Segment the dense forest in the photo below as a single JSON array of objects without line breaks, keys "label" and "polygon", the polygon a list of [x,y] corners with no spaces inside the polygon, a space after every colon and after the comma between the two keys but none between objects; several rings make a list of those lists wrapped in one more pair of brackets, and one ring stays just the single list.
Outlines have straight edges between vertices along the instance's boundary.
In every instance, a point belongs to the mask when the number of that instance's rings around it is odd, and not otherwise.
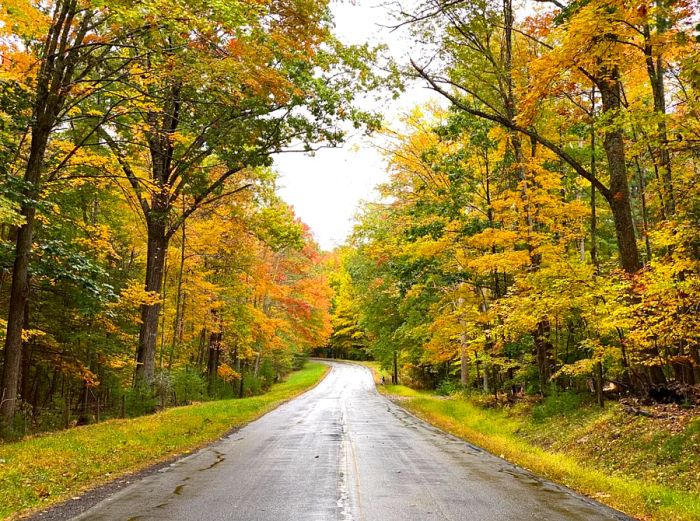
[{"label": "dense forest", "polygon": [[[291,369],[298,357],[314,348],[345,358],[375,358],[405,381],[418,386],[480,389],[499,398],[569,389],[594,392],[601,404],[607,392],[682,403],[697,401],[700,378],[700,187],[700,51],[697,4],[683,0],[634,3],[622,0],[512,4],[512,0],[456,2],[426,1],[396,12],[396,29],[409,31],[416,43],[408,63],[391,63],[381,48],[342,45],[335,37],[327,1],[288,0],[280,2],[16,0],[0,10],[0,306],[4,339],[0,410],[3,431],[23,433],[145,412],[208,397],[257,394]],[[341,145],[348,129],[380,131],[381,119],[356,102],[374,92],[395,93],[402,83],[430,87],[441,101],[416,108],[380,138],[391,173],[378,201],[364,204],[349,244],[328,255],[320,251],[310,231],[276,193],[275,155]]]},{"label": "dense forest", "polygon": [[410,30],[421,46],[404,73],[431,88],[444,102],[418,108],[405,117],[400,131],[386,132],[390,179],[380,187],[382,200],[364,205],[349,245],[335,254],[332,284],[336,291],[331,352],[355,359],[371,355],[403,382],[428,388],[479,389],[500,399],[570,389],[595,393],[601,405],[606,395],[628,394],[661,401],[692,402],[698,399],[700,371],[700,51],[697,3],[685,1],[632,2],[617,0],[531,3],[516,9],[511,0],[456,2],[428,1],[412,11],[398,13],[399,25]]},{"label": "dense forest", "polygon": [[307,228],[275,193],[276,173],[271,169],[273,154],[311,151],[343,142],[344,128],[373,129],[378,118],[353,106],[355,94],[371,90],[380,79],[364,64],[377,62],[372,48],[343,46],[334,36],[327,2],[320,0],[221,2],[207,0],[167,1],[15,0],[0,7],[0,302],[3,348],[0,419],[5,432],[29,432],[145,412],[206,397],[248,395],[268,386],[292,368],[296,356],[325,341],[330,333],[329,288],[322,267],[323,256]]},{"label": "dense forest", "polygon": [[[66,518],[135,519],[524,519],[628,519],[687,521],[700,519],[700,5],[697,0],[357,0],[0,0],[0,518]],[[345,204],[376,184],[376,192],[345,221]],[[310,355],[358,361],[307,360]],[[317,151],[346,146],[321,158]],[[386,168],[376,169],[378,148]]]}]

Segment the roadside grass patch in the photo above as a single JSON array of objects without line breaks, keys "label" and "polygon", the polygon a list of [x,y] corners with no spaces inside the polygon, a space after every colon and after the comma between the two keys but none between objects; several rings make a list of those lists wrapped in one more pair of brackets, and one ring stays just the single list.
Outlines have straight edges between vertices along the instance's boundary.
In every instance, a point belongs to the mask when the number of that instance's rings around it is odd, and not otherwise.
[{"label": "roadside grass patch", "polygon": [[328,371],[328,366],[310,361],[304,368],[289,375],[284,382],[273,385],[270,391],[262,395],[247,398],[214,401],[169,409],[152,415],[131,419],[108,420],[102,423],[39,436],[12,443],[0,444],[0,519],[15,518],[20,514],[50,506],[130,472],[137,471],[180,454],[189,453],[215,440],[231,429],[246,424],[317,384]]}]

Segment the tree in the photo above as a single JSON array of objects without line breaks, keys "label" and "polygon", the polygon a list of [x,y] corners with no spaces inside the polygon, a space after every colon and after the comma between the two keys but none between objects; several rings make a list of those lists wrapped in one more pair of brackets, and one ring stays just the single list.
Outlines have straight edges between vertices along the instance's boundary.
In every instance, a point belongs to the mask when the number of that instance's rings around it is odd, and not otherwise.
[{"label": "tree", "polygon": [[[112,15],[108,6],[84,6],[76,0],[57,0],[53,2],[24,2],[21,9],[3,8],[3,65],[5,72],[25,98],[22,102],[31,112],[28,123],[26,160],[21,160],[22,180],[16,197],[19,201],[22,223],[17,232],[4,353],[0,414],[2,423],[6,426],[10,424],[16,406],[22,341],[22,330],[26,322],[25,315],[29,299],[29,260],[32,249],[37,204],[41,201],[43,182],[56,176],[65,161],[60,161],[46,172],[46,156],[52,135],[70,123],[75,107],[88,97],[98,92],[118,74],[123,64],[121,60],[113,61],[108,58],[119,41],[118,35],[109,33],[106,22]],[[73,155],[97,129],[92,125],[66,155],[65,159]],[[18,152],[25,147],[23,139],[16,142],[17,157],[24,157]],[[98,63],[102,64],[101,77],[92,76]],[[108,117],[109,111],[100,120]]]},{"label": "tree", "polygon": [[[148,50],[135,59],[127,81],[117,82],[109,95],[122,101],[128,109],[119,118],[102,128],[101,136],[121,168],[125,181],[144,217],[148,243],[145,291],[157,296],[161,293],[166,251],[172,237],[196,210],[254,185],[255,167],[271,164],[271,155],[287,150],[308,151],[318,143],[337,144],[342,137],[337,122],[347,118],[372,125],[370,117],[349,107],[354,91],[373,81],[370,77],[354,86],[340,73],[347,68],[342,57],[360,51],[344,50],[330,37],[326,2],[263,2],[253,11],[244,4],[231,3],[224,5],[203,1],[178,5],[151,31],[138,36],[132,48]],[[135,380],[148,383],[153,380],[160,301],[142,305]],[[154,18],[162,13],[154,9],[134,16]]]},{"label": "tree", "polygon": [[[408,23],[417,23],[426,20],[439,20],[441,30],[433,37],[448,55],[452,55],[451,66],[443,73],[430,71],[428,67],[415,61],[411,62],[415,73],[460,110],[495,123],[513,133],[511,137],[516,162],[523,162],[521,136],[527,137],[533,145],[540,145],[552,151],[582,177],[592,183],[609,204],[614,218],[621,266],[630,273],[637,271],[640,265],[630,201],[622,131],[618,125],[611,125],[605,135],[604,141],[611,183],[607,187],[567,150],[567,145],[558,142],[539,130],[536,122],[521,113],[515,93],[529,88],[532,93],[532,86],[516,85],[515,77],[530,78],[524,68],[525,62],[517,60],[524,54],[528,38],[534,38],[515,26],[511,0],[506,0],[500,6],[487,2],[466,7],[460,4],[427,3],[416,13],[405,14]],[[559,63],[560,68],[551,71],[578,70],[599,87],[603,100],[603,111],[608,119],[616,118],[622,105],[618,72],[603,61],[596,63],[592,73],[574,60],[570,64]],[[606,51],[605,43],[596,41],[597,32],[587,27],[585,31],[575,23],[581,18],[589,21],[591,14],[588,10],[605,9],[592,3],[581,9],[584,15],[575,11],[564,33],[564,44],[554,50],[568,57],[584,48],[589,51],[585,56],[595,56]],[[539,76],[536,79],[544,89],[547,85]],[[538,100],[536,95],[530,94],[532,100]]]}]

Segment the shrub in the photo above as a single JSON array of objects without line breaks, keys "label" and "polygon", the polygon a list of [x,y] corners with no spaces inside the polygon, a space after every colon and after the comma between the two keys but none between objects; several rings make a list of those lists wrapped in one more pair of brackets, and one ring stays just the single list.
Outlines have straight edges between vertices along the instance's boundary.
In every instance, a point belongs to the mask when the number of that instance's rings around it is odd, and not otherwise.
[{"label": "shrub", "polygon": [[447,396],[461,392],[462,388],[461,384],[453,379],[449,378],[444,378],[446,379],[441,380],[436,389],[436,394],[443,396]]}]

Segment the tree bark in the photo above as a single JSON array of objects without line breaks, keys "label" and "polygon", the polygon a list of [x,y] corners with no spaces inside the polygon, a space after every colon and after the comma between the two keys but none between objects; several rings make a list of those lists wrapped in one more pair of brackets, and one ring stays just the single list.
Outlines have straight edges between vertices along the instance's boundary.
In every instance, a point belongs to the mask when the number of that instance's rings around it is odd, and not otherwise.
[{"label": "tree bark", "polygon": [[183,333],[184,311],[184,301],[182,293],[184,266],[185,260],[186,238],[186,222],[182,223],[182,232],[180,250],[180,258],[176,294],[176,303],[175,316],[173,326],[173,335],[170,350],[168,364],[168,370],[172,367],[175,349],[178,344],[182,341]]},{"label": "tree bark", "polygon": [[483,392],[488,395],[490,387],[489,386],[488,367],[485,363],[484,365],[482,375],[482,380]]},{"label": "tree bark", "polygon": [[[21,371],[19,388],[21,391],[21,396],[24,401],[28,401],[30,397],[32,387],[30,377],[31,364],[34,352],[34,342],[23,342],[21,358]],[[23,320],[23,329],[26,330],[30,329],[29,316],[29,297],[25,303],[25,308]]]},{"label": "tree bark", "polygon": [[[158,327],[158,321],[161,304],[159,300],[141,305],[141,326],[139,335],[135,381],[136,385],[144,384],[149,385],[153,382],[155,369],[155,356]],[[168,240],[165,234],[165,224],[161,218],[150,218],[148,225],[147,254],[146,276],[144,289],[160,299]]]},{"label": "tree bark", "polygon": [[222,336],[224,336],[220,330],[218,331],[214,331],[210,334],[209,341],[209,349],[207,371],[209,381],[208,388],[210,394],[213,393],[216,380],[219,363]]},{"label": "tree bark", "polygon": [[468,386],[468,360],[466,346],[466,340],[462,334],[461,339],[460,352],[460,378],[461,386],[466,389]]},{"label": "tree bark", "polygon": [[244,379],[243,372],[241,371],[239,372],[241,376],[239,382],[238,396],[239,398],[243,398],[244,394]]},{"label": "tree bark", "polygon": [[38,192],[38,188],[51,126],[42,125],[35,129],[32,138],[30,154],[24,176],[25,188],[23,196],[28,202],[22,204],[21,213],[24,219],[23,225],[19,228],[15,248],[15,258],[13,266],[3,363],[2,382],[0,394],[0,423],[4,426],[10,426],[16,409],[22,350],[22,333],[29,294],[29,260],[32,249],[35,215],[36,211],[34,200]]},{"label": "tree bark", "polygon": [[[637,246],[631,209],[624,140],[622,129],[618,125],[612,124],[605,133],[603,145],[607,157],[610,179],[609,197],[608,201],[612,211],[618,245],[621,266],[627,273],[634,273],[640,269],[639,251]],[[619,80],[619,71],[615,68],[610,71],[604,71],[603,77],[598,81],[598,87],[601,94],[603,113],[614,118],[621,109],[621,86]]]},{"label": "tree bark", "polygon": [[545,318],[538,323],[534,338],[538,371],[538,376],[540,392],[541,396],[546,396],[550,377],[550,369],[549,358],[552,347],[550,339],[550,332],[551,330],[549,321]]},{"label": "tree bark", "polygon": [[597,403],[601,408],[604,407],[603,378],[603,369],[602,362],[598,361],[595,365],[595,383]]},{"label": "tree bark", "polygon": [[652,252],[649,234],[648,215],[646,200],[646,187],[645,174],[637,158],[635,158],[635,164],[636,168],[639,194],[639,199],[642,221],[642,231],[644,239],[646,254],[645,264],[650,263],[652,256]]},{"label": "tree bark", "polygon": [[392,384],[397,385],[398,385],[399,382],[398,377],[398,352],[394,350],[393,355],[393,365],[392,380]]}]

